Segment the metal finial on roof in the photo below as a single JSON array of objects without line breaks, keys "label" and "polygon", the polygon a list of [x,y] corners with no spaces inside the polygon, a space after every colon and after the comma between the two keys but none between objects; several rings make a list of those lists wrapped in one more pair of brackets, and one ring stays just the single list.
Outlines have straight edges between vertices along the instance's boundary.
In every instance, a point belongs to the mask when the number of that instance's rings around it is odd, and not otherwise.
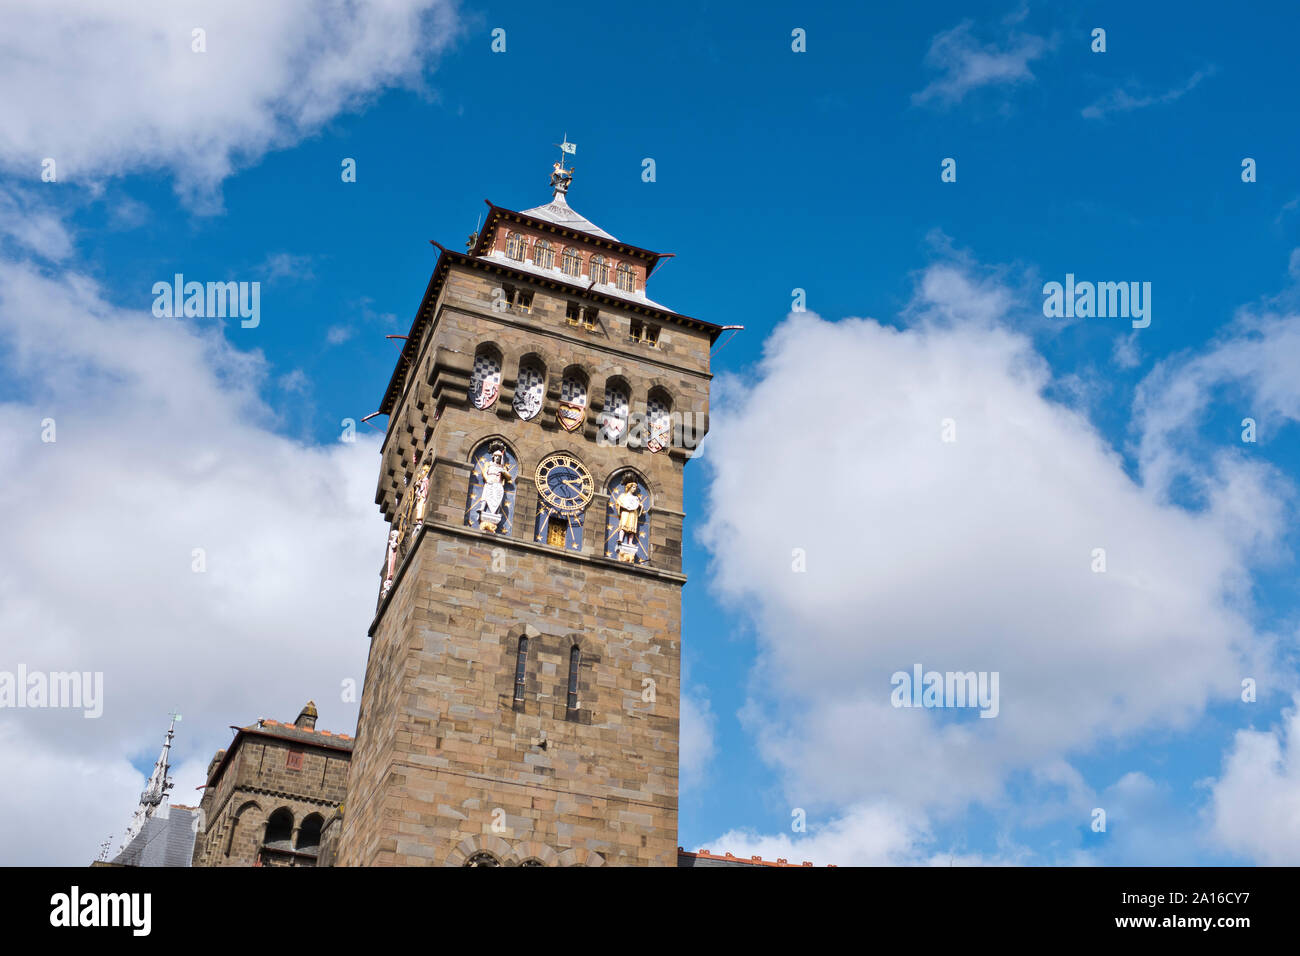
[{"label": "metal finial on roof", "polygon": [[553,199],[563,202],[562,197],[566,194],[573,177],[574,168],[564,169],[565,155],[576,155],[576,144],[568,142],[566,133],[561,144],[555,144],[561,151],[560,160],[554,164],[550,180],[550,184],[553,190]]}]

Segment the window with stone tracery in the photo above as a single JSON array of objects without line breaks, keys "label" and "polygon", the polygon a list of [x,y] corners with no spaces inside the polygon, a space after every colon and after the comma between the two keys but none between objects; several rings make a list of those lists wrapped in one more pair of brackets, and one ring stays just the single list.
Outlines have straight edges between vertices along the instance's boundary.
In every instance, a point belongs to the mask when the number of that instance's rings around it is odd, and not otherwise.
[{"label": "window with stone tracery", "polygon": [[549,269],[553,267],[554,263],[554,252],[552,246],[548,241],[538,239],[534,245],[534,252],[533,256],[534,264],[541,268]]},{"label": "window with stone tracery", "polygon": [[623,291],[630,292],[636,292],[636,274],[634,268],[627,263],[620,263],[617,268],[616,273],[616,280],[617,288]]},{"label": "window with stone tracery", "polygon": [[582,259],[579,253],[572,247],[567,247],[564,251],[562,257],[562,271],[567,275],[574,277],[580,277],[582,269]]}]

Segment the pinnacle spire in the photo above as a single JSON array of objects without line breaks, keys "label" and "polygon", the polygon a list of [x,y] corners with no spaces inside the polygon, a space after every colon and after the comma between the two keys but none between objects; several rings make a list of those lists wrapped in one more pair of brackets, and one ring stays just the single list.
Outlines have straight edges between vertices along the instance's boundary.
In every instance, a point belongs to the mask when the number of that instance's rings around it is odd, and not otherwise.
[{"label": "pinnacle spire", "polygon": [[123,841],[123,846],[129,845],[133,838],[139,833],[167,799],[174,783],[170,777],[169,751],[173,740],[175,723],[181,718],[181,714],[173,713],[159,756],[145,789],[141,794],[139,803]]}]

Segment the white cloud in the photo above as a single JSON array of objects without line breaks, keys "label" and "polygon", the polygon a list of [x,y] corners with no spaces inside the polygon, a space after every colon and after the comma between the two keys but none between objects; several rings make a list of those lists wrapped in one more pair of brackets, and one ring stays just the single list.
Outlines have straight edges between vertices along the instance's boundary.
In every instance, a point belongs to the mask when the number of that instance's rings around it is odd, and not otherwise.
[{"label": "white cloud", "polygon": [[1213,837],[1226,849],[1248,857],[1261,864],[1279,866],[1300,864],[1300,697],[1300,693],[1293,698],[1293,708],[1284,712],[1281,726],[1269,731],[1241,730],[1236,734],[1233,746],[1225,756],[1222,777],[1210,783],[1212,796],[1209,817]]},{"label": "white cloud", "polygon": [[[212,201],[215,187],[236,168],[310,133],[388,86],[419,86],[427,62],[445,49],[457,29],[453,0],[283,0],[275,3],[247,0],[186,4],[150,0],[108,5],[91,0],[74,0],[54,6],[34,0],[6,4],[4,33],[0,35],[0,88],[23,92],[0,99],[0,166],[38,181],[43,158],[55,158],[60,182],[91,181],[141,168],[171,170],[182,193],[195,200]],[[192,30],[206,30],[206,53],[193,52]]]},{"label": "white cloud", "polygon": [[[357,705],[340,701],[341,681],[362,679],[385,532],[372,504],[377,442],[369,438],[320,448],[275,433],[276,411],[259,398],[270,372],[259,352],[233,348],[208,319],[191,323],[111,307],[93,281],[79,274],[48,275],[29,264],[0,261],[0,371],[27,396],[0,405],[0,515],[10,547],[0,549],[0,669],[103,671],[105,708],[98,721],[60,710],[10,711],[0,743],[0,765],[39,785],[0,787],[0,841],[8,862],[79,865],[91,860],[109,828],[121,836],[144,780],[131,774],[121,755],[152,765],[171,708],[185,712],[176,739],[177,803],[195,803],[197,785],[214,750],[230,741],[226,726],[266,716],[291,721],[307,698],[317,699],[323,729],[353,733]],[[60,806],[58,828],[29,825],[38,806]],[[40,441],[44,418],[55,419],[56,442]],[[206,571],[194,573],[195,549],[201,549]]]},{"label": "white cloud", "polygon": [[1123,89],[1115,89],[1082,110],[1083,117],[1091,119],[1099,119],[1109,114],[1119,112],[1128,112],[1154,105],[1164,104],[1176,101],[1198,86],[1202,80],[1214,74],[1215,69],[1211,67],[1193,73],[1185,83],[1159,94],[1133,94]]},{"label": "white cloud", "polygon": [[692,789],[698,784],[702,784],[715,751],[715,730],[716,722],[709,699],[699,690],[692,692],[683,692],[680,701],[680,771],[683,789]]},{"label": "white cloud", "polygon": [[306,281],[316,278],[312,269],[312,257],[307,255],[296,255],[284,252],[269,255],[256,271],[265,276],[265,280],[269,282],[289,278],[299,281]]},{"label": "white cloud", "polygon": [[1014,848],[992,857],[971,853],[938,850],[924,815],[885,803],[855,805],[842,815],[822,823],[810,821],[805,834],[786,833],[763,835],[747,830],[729,830],[704,848],[718,854],[729,852],[743,859],[759,856],[768,861],[783,860],[793,864],[808,862],[818,866],[970,866],[1007,865],[1023,861],[1025,852]]},{"label": "white cloud", "polygon": [[[1286,488],[1264,468],[1226,454],[1199,465],[1206,507],[1193,513],[1168,503],[1163,485],[1138,484],[1086,417],[1044,397],[1053,377],[1027,336],[1002,324],[1014,299],[1007,289],[952,265],[938,265],[922,275],[910,327],[900,331],[866,318],[829,323],[811,314],[791,315],[770,337],[753,383],[717,382],[707,462],[710,472],[708,519],[700,535],[712,553],[716,585],[724,598],[755,616],[760,653],[745,719],[765,758],[779,770],[791,806],[822,807],[852,833],[857,807],[902,806],[912,831],[973,806],[1004,807],[1009,776],[1056,766],[1101,741],[1121,741],[1156,728],[1185,728],[1213,701],[1235,699],[1241,673],[1257,672],[1270,655],[1270,640],[1254,631],[1242,590],[1253,555],[1274,538],[1282,521]],[[890,706],[890,675],[916,663],[940,671],[998,671],[1002,710],[996,719]],[[1061,812],[1085,822],[1078,787]],[[1092,572],[1093,549],[1106,549],[1106,573]],[[806,574],[791,571],[795,547],[806,551]],[[955,421],[957,442],[941,441],[943,420]]]},{"label": "white cloud", "polygon": [[337,345],[342,344],[352,338],[356,331],[353,328],[343,325],[331,325],[327,331],[326,338],[327,344],[332,345]]},{"label": "white cloud", "polygon": [[[943,106],[951,106],[959,102],[970,92],[982,87],[1029,82],[1035,78],[1028,65],[1052,49],[1053,42],[1045,37],[1012,31],[1002,42],[982,43],[973,35],[973,21],[967,20],[950,29],[939,33],[933,38],[925,60],[926,66],[941,73],[923,89],[912,96],[912,102],[917,105],[934,101]],[[1021,16],[1010,18],[1010,22],[1020,22]]]},{"label": "white cloud", "polygon": [[73,252],[73,237],[60,216],[30,190],[22,191],[0,187],[0,237],[10,240],[21,254],[34,254],[42,258],[56,262],[65,260]]},{"label": "white cloud", "polygon": [[1134,331],[1126,335],[1117,336],[1112,351],[1112,360],[1117,367],[1127,370],[1134,368],[1141,364],[1141,353],[1137,340],[1138,332]]}]

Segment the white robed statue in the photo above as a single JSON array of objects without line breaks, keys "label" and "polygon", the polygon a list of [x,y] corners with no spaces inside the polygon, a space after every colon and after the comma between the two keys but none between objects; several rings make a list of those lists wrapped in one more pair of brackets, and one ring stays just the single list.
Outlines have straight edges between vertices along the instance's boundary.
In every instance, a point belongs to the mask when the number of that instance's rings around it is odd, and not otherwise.
[{"label": "white robed statue", "polygon": [[471,520],[481,530],[496,531],[505,516],[502,511],[506,490],[506,485],[514,480],[509,467],[505,460],[503,446],[494,445],[489,457],[483,460],[478,467],[478,472],[483,481],[483,487],[480,496],[471,508]]}]

